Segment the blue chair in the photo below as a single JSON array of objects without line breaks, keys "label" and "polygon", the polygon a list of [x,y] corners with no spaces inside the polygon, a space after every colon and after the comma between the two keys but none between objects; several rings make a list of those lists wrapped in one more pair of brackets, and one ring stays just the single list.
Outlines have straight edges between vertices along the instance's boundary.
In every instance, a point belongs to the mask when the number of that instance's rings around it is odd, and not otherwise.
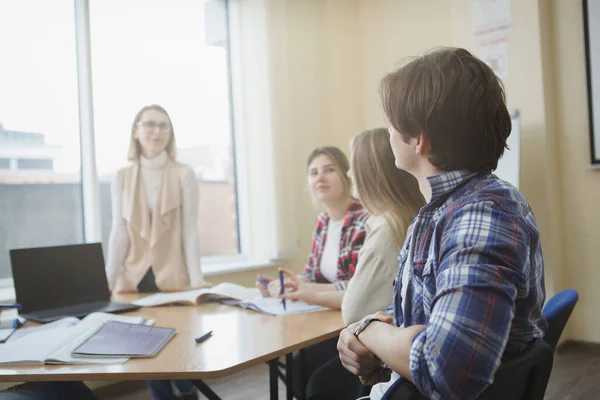
[{"label": "blue chair", "polygon": [[[543,400],[553,365],[553,349],[543,340],[539,340],[518,357],[504,357],[500,366],[495,375],[493,384],[488,387],[479,397],[480,400]],[[408,380],[398,379],[385,393],[381,400],[427,400]]]},{"label": "blue chair", "polygon": [[579,298],[578,291],[571,289],[567,289],[555,294],[548,302],[543,309],[543,315],[546,319],[548,323],[548,329],[545,335],[544,340],[549,344],[553,351],[555,350],[562,333]]}]

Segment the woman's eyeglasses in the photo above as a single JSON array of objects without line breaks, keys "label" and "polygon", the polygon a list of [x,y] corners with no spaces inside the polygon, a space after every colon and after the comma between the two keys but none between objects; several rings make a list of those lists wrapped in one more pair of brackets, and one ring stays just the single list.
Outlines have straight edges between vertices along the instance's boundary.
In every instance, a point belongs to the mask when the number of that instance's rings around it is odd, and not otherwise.
[{"label": "woman's eyeglasses", "polygon": [[161,131],[165,132],[169,130],[170,128],[170,124],[166,122],[156,123],[158,122],[152,121],[140,121],[136,123],[137,128],[138,127],[143,127],[145,130],[149,131],[153,131],[157,128]]}]

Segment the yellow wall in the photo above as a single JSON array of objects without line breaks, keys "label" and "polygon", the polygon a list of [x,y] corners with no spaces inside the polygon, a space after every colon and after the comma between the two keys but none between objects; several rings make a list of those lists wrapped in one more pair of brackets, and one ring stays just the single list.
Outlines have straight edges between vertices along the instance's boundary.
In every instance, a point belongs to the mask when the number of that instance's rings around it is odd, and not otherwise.
[{"label": "yellow wall", "polygon": [[[347,150],[349,138],[364,129],[382,125],[385,121],[377,97],[377,87],[382,76],[393,69],[401,59],[440,45],[461,46],[477,53],[478,47],[471,33],[470,0],[262,0],[267,10],[271,54],[279,68],[270,70],[271,92],[286,105],[277,112],[276,151],[284,149],[276,167],[290,171],[286,178],[277,182],[279,200],[294,199],[294,220],[294,237],[284,240],[298,243],[298,256],[284,265],[297,270],[302,267],[310,244],[310,234],[317,211],[311,204],[305,189],[305,157],[317,145],[332,144]],[[509,37],[509,76],[505,81],[508,105],[521,111],[521,190],[532,205],[541,230],[545,259],[548,296],[568,286],[580,291],[581,300],[563,337],[600,342],[600,321],[593,309],[600,299],[596,284],[600,279],[600,229],[600,215],[596,205],[600,196],[600,171],[588,170],[589,137],[587,115],[582,15],[580,1],[548,0],[512,0],[513,27]],[[251,280],[251,274],[239,278]],[[284,214],[282,221],[291,221]],[[228,275],[233,280],[239,275]]]},{"label": "yellow wall", "polygon": [[563,275],[566,286],[574,288],[580,292],[580,301],[575,310],[572,318],[570,335],[573,339],[600,342],[600,321],[598,309],[600,302],[600,292],[597,285],[600,279],[600,170],[589,170],[589,135],[582,12],[581,1],[552,0],[550,5],[551,17],[553,23],[555,78],[556,125],[558,133],[557,146],[562,160],[561,171],[563,209],[561,215],[563,228],[561,234],[564,253]]},{"label": "yellow wall", "polygon": [[[540,226],[544,247],[547,276],[547,289],[551,295],[554,291],[554,277],[560,275],[561,254],[560,249],[560,211],[557,186],[553,181],[556,167],[552,133],[547,128],[545,102],[544,71],[542,67],[540,25],[538,2],[534,0],[513,1],[513,29],[510,35],[509,48],[509,76],[505,83],[509,107],[520,109],[521,115],[521,149],[522,153],[520,179],[522,191],[532,205]],[[364,83],[364,110],[368,125],[379,125],[385,122],[379,104],[376,100],[375,92],[381,76],[392,69],[402,58],[419,54],[435,46],[463,46],[477,55],[478,46],[471,32],[470,0],[430,0],[426,1],[410,0],[361,0],[360,5],[360,14],[363,43]]]},{"label": "yellow wall", "polygon": [[[509,76],[505,81],[508,105],[521,111],[521,190],[532,205],[541,230],[544,249],[548,296],[568,286],[579,291],[581,298],[563,338],[600,342],[600,320],[596,308],[600,301],[597,284],[600,280],[600,213],[598,206],[600,195],[600,171],[588,169],[589,137],[582,14],[581,1],[562,1],[514,0],[512,4],[513,28],[509,38]],[[371,94],[382,74],[390,70],[395,62],[403,57],[420,53],[433,46],[448,45],[464,47],[476,53],[477,45],[471,33],[470,0],[411,1],[361,0],[360,25],[363,44],[365,119],[368,125],[377,125],[383,122],[380,108]]]}]

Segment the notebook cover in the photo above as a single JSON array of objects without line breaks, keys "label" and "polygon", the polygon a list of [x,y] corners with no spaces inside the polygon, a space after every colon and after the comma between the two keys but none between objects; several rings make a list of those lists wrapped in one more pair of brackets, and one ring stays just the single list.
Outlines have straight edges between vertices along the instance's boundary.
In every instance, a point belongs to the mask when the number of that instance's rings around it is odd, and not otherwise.
[{"label": "notebook cover", "polygon": [[112,321],[108,321],[97,331],[74,350],[72,355],[77,355],[109,357],[154,357],[169,341],[175,335],[176,330],[172,328],[134,324]]}]

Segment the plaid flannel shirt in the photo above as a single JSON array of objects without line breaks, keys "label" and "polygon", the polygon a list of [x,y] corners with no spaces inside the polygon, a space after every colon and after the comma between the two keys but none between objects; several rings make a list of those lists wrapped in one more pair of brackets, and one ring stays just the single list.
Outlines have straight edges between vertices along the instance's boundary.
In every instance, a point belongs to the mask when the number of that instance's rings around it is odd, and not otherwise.
[{"label": "plaid flannel shirt", "polygon": [[[464,171],[453,171],[429,178],[432,191],[432,201],[422,208],[408,231],[405,243],[399,255],[399,267],[394,290],[394,321],[396,326],[427,325],[425,329],[413,339],[410,354],[410,369],[416,385],[425,396],[432,399],[475,399],[492,382],[503,355],[521,352],[535,340],[543,337],[548,324],[541,314],[545,297],[543,259],[538,227],[529,204],[515,187],[491,174],[477,174]],[[401,306],[401,279],[404,268],[408,268],[409,277],[404,311]]]},{"label": "plaid flannel shirt", "polygon": [[[357,202],[353,202],[346,213],[342,229],[337,267],[337,278],[335,283],[337,290],[345,290],[349,281],[354,274],[358,260],[358,255],[366,236],[365,225],[369,215],[365,209]],[[330,283],[323,276],[320,269],[321,258],[327,237],[327,230],[330,218],[328,213],[321,213],[318,218],[316,224],[312,237],[312,246],[305,269],[302,275],[307,276],[311,281],[319,283]]]}]

